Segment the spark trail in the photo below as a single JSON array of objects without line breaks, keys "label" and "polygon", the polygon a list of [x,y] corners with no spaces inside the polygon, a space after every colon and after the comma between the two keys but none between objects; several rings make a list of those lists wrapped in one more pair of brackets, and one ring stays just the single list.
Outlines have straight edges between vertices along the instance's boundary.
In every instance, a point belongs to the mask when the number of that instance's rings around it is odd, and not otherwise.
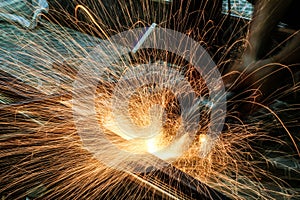
[{"label": "spark trail", "polygon": [[[190,60],[186,60],[179,56],[166,51],[154,49],[140,49],[133,53],[123,54],[125,47],[114,43],[110,37],[121,31],[150,26],[154,22],[160,27],[173,28],[194,38],[210,52],[214,52],[213,59],[219,59],[214,69],[221,69],[222,65],[232,61],[229,55],[231,49],[237,48],[241,39],[229,46],[217,46],[212,39],[218,35],[226,18],[221,18],[219,24],[204,19],[212,14],[202,10],[197,13],[199,21],[187,23],[196,14],[184,15],[184,10],[190,8],[182,4],[178,7],[169,8],[170,4],[157,4],[150,1],[145,1],[138,5],[132,1],[117,1],[116,6],[108,7],[105,1],[96,3],[92,1],[73,8],[76,13],[75,18],[62,10],[52,11],[52,17],[44,16],[40,28],[29,32],[16,27],[15,24],[1,23],[0,54],[1,72],[0,103],[0,193],[3,199],[22,199],[26,197],[48,199],[105,199],[109,198],[156,199],[191,199],[192,195],[182,193],[179,187],[173,186],[176,190],[171,192],[165,184],[158,184],[160,178],[152,168],[167,171],[170,165],[233,199],[243,199],[298,198],[299,194],[296,189],[288,185],[283,178],[272,172],[270,168],[275,162],[265,153],[273,147],[278,147],[276,154],[283,157],[288,154],[299,160],[295,149],[299,148],[299,136],[290,132],[291,128],[297,126],[298,115],[294,114],[291,118],[283,119],[281,114],[299,110],[299,105],[295,104],[277,109],[277,113],[262,109],[260,116],[244,120],[236,117],[234,106],[227,111],[227,120],[221,134],[213,139],[207,134],[211,123],[212,106],[207,103],[210,91],[205,79],[191,63],[193,52]],[[189,111],[187,116],[198,116],[199,122],[192,117],[184,119],[181,100],[185,98],[194,106]],[[56,17],[64,16],[66,21],[56,25],[53,17],[53,12]],[[189,127],[197,127],[190,132],[182,131],[184,120]],[[91,135],[85,142],[79,131],[83,130]],[[174,85],[179,80],[185,83],[174,89],[165,86]],[[228,104],[236,106],[241,100],[228,99]],[[148,67],[154,65],[160,67],[160,74]],[[280,129],[280,137],[271,134],[274,129]],[[204,157],[198,154],[206,148],[210,149]],[[67,28],[60,24],[68,24],[82,32]],[[297,92],[297,84],[287,92]],[[293,168],[291,173],[299,175],[299,170]],[[146,77],[151,77],[154,81],[149,83]],[[120,13],[119,18],[115,18],[113,13]],[[113,145],[115,151],[107,151]],[[102,129],[100,136],[96,130]],[[192,92],[196,100],[190,97]],[[251,101],[251,97],[242,101]],[[209,6],[203,3],[202,8]],[[44,20],[51,18],[51,22]]]}]

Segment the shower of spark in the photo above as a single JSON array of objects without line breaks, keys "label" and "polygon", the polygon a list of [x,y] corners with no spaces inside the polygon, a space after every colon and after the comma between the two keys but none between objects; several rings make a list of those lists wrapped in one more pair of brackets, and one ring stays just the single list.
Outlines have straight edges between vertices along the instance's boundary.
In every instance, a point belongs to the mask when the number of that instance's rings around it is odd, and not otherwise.
[{"label": "shower of spark", "polygon": [[[71,16],[63,7],[55,11],[50,9],[50,15],[44,15],[39,28],[29,32],[16,27],[13,23],[0,23],[0,42],[6,45],[0,47],[0,175],[0,195],[5,199],[39,198],[44,199],[127,199],[190,199],[177,191],[170,191],[143,180],[140,175],[154,173],[152,169],[163,169],[171,165],[233,199],[264,199],[277,198],[286,199],[299,197],[297,191],[285,183],[285,181],[268,170],[268,165],[274,164],[257,145],[266,143],[283,147],[277,153],[284,156],[287,151],[296,154],[299,147],[299,137],[291,134],[288,129],[296,122],[290,121],[286,124],[277,114],[270,109],[255,120],[244,120],[236,118],[234,105],[227,113],[228,120],[221,134],[217,136],[208,134],[211,123],[211,114],[214,106],[209,94],[209,86],[190,61],[166,51],[161,50],[136,48],[133,52],[123,55],[124,46],[112,43],[111,36],[123,31],[130,31],[136,28],[149,27],[155,22],[157,27],[167,27],[183,32],[196,40],[210,52],[214,52],[213,58],[220,60],[215,68],[220,69],[222,65],[232,61],[228,57],[229,52],[241,43],[241,39],[229,46],[217,46],[214,42],[227,18],[219,18],[220,23],[215,25],[214,16],[218,6],[208,3],[202,3],[201,8],[212,7],[211,12],[202,10],[189,15],[184,12],[191,9],[190,4],[173,7],[169,2],[145,1],[140,2],[115,0],[111,1],[87,1],[87,5],[70,3],[69,7],[75,15]],[[161,78],[149,83],[147,77],[156,77],[158,73],[153,69],[144,74],[137,69],[147,69],[151,65],[159,66]],[[291,142],[269,135],[270,129],[283,127],[282,135],[287,135]],[[187,112],[189,117],[184,118],[180,98],[187,99],[194,107]],[[165,86],[178,84],[173,80],[185,82],[175,90]],[[191,89],[195,99],[191,99],[186,92]],[[49,1],[50,5],[59,5],[59,1]],[[184,130],[185,126],[195,128],[189,132]],[[227,102],[231,104],[240,103],[234,99]],[[82,32],[77,32],[64,26],[67,25]],[[296,84],[289,92],[294,92],[298,89]],[[294,104],[291,109],[298,110],[299,106]],[[59,16],[64,16],[64,21],[57,20]],[[194,16],[198,20],[189,21]]]}]

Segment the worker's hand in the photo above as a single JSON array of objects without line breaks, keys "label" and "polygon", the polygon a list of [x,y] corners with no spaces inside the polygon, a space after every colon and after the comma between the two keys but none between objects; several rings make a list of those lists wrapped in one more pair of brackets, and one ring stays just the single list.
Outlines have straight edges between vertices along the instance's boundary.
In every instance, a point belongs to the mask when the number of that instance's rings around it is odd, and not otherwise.
[{"label": "worker's hand", "polygon": [[272,58],[257,61],[246,58],[240,62],[236,62],[232,68],[224,75],[224,83],[228,91],[233,93],[232,99],[238,104],[238,112],[244,117],[258,109],[260,107],[267,105],[280,95],[280,91],[282,92],[283,88],[287,86],[286,80],[289,74],[289,69],[285,66],[278,63],[272,62]]}]

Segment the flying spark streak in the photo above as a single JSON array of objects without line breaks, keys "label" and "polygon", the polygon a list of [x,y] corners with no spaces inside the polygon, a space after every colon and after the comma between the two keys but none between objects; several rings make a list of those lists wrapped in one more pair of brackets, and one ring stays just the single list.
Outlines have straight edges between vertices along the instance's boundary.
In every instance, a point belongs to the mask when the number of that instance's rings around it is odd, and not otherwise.
[{"label": "flying spark streak", "polygon": [[[290,127],[295,127],[299,116],[294,114],[292,118],[287,120],[282,119],[282,113],[299,111],[299,105],[294,104],[275,110],[262,104],[259,116],[251,116],[247,119],[241,119],[235,116],[235,108],[241,101],[231,97],[226,103],[233,105],[226,112],[219,108],[221,100],[229,94],[222,90],[222,81],[212,73],[207,72],[220,70],[222,65],[233,61],[229,53],[240,45],[241,38],[229,38],[236,41],[232,45],[227,42],[219,46],[214,43],[216,38],[220,36],[225,19],[202,21],[215,12],[216,5],[209,11],[203,9],[186,14],[184,10],[193,10],[187,5],[182,4],[176,7],[169,3],[122,1],[112,1],[103,1],[96,3],[91,1],[89,5],[73,5],[75,17],[62,10],[43,16],[40,27],[32,31],[25,31],[10,23],[1,23],[0,34],[0,148],[0,195],[5,199],[41,198],[46,199],[103,199],[122,198],[145,199],[195,199],[205,193],[204,198],[226,196],[233,199],[286,199],[300,197],[296,188],[287,185],[284,177],[272,172],[273,159],[267,152],[270,151],[277,155],[296,158],[299,145],[299,136],[291,131]],[[178,43],[171,44],[168,40],[160,40],[164,34],[156,34],[165,27],[183,32]],[[181,56],[166,50],[144,47],[153,43],[158,44],[162,41],[161,46],[176,46],[176,52],[183,50]],[[197,52],[200,48],[184,42],[187,34],[206,50],[200,56]],[[124,30],[129,38],[122,37],[125,41],[116,42],[116,38]],[[203,59],[202,66],[194,65],[195,61]],[[299,169],[293,168],[290,172],[299,175]],[[212,55],[214,59],[205,58],[207,51]],[[228,117],[224,124],[221,118],[224,113]],[[200,3],[203,8],[210,7],[209,3]],[[56,23],[73,26],[77,31]],[[288,90],[296,93],[298,85]],[[64,20],[58,21],[53,18],[64,16]],[[251,102],[251,97],[242,100],[242,102]],[[279,137],[271,132],[280,130]],[[219,128],[221,134],[212,134]],[[221,192],[214,196],[212,190]],[[191,22],[189,18],[194,18],[198,20]],[[217,65],[213,65],[213,59],[217,61]],[[118,17],[111,13],[119,13]],[[168,34],[170,38],[177,36]]]}]

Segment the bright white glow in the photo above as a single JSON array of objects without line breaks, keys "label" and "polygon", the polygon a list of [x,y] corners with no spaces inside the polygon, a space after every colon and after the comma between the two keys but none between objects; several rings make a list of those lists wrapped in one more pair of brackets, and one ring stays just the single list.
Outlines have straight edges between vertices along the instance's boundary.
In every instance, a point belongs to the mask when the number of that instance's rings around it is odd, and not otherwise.
[{"label": "bright white glow", "polygon": [[168,161],[173,161],[180,157],[186,150],[187,148],[187,144],[189,144],[190,140],[189,142],[190,139],[188,134],[184,134],[184,135],[172,142],[170,145],[166,146],[159,146],[161,145],[157,144],[157,140],[156,138],[148,140],[147,144],[148,146],[148,152],[154,155],[163,160]]}]

